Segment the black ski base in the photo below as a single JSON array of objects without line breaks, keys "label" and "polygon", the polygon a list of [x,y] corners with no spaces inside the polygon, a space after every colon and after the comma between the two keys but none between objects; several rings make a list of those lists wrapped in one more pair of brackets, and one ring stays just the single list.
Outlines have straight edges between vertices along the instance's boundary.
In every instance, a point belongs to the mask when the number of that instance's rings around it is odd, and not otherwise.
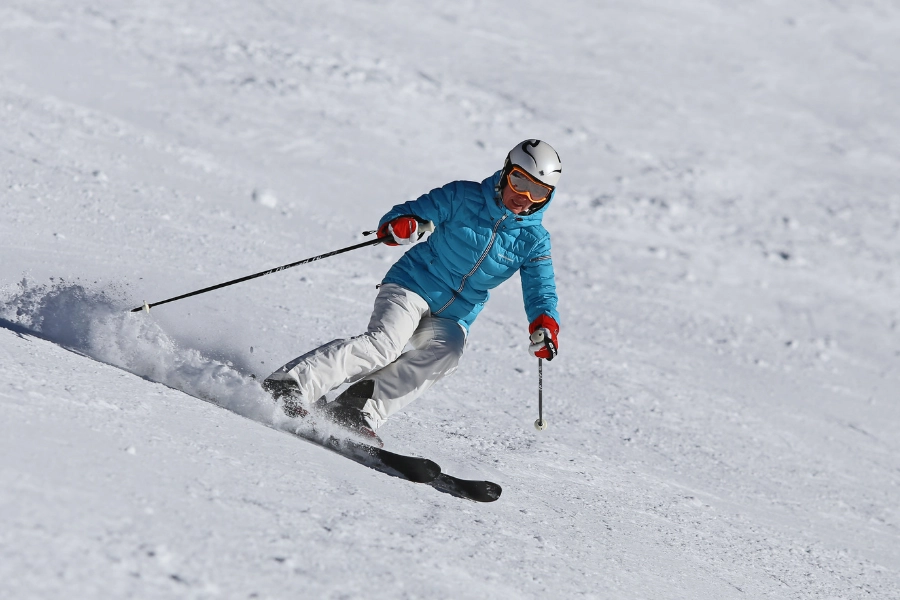
[{"label": "black ski base", "polygon": [[380,472],[416,483],[430,484],[434,489],[452,496],[477,502],[492,502],[498,500],[502,492],[501,486],[491,481],[461,479],[441,472],[440,466],[429,459],[398,454],[375,446],[351,439],[341,439],[331,436],[325,441],[314,434],[308,435],[298,432],[296,436],[322,446],[356,462]]},{"label": "black ski base", "polygon": [[428,459],[398,454],[369,444],[350,439],[340,439],[331,435],[325,440],[314,434],[308,435],[298,432],[293,435],[322,446],[356,462],[380,472],[417,483],[432,483],[441,473],[440,466]]},{"label": "black ski base", "polygon": [[502,492],[501,486],[495,483],[488,481],[462,479],[443,473],[442,473],[429,483],[436,490],[461,498],[479,502],[492,502],[498,500]]}]

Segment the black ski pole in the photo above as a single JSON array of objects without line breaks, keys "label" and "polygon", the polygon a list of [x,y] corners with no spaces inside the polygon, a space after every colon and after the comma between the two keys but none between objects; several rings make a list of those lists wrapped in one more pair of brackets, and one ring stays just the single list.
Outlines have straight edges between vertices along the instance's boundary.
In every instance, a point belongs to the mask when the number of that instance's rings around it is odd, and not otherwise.
[{"label": "black ski pole", "polygon": [[540,431],[546,429],[547,423],[543,417],[543,388],[542,365],[543,360],[540,357],[538,362],[539,366],[538,395],[539,413],[539,417],[534,424],[535,428]]},{"label": "black ski pole", "polygon": [[154,303],[149,304],[145,302],[142,306],[134,308],[129,312],[137,312],[143,309],[149,313],[150,308],[178,300],[201,294],[262,276],[281,271],[297,266],[315,261],[360,248],[377,244],[382,242],[384,238],[379,237],[371,240],[316,256],[236,279],[188,293]]}]

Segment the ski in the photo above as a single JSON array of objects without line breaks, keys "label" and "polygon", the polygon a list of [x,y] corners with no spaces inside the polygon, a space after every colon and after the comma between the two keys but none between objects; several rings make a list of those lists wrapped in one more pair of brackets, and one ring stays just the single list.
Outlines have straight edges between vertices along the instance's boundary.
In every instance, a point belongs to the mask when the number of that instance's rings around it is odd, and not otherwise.
[{"label": "ski", "polygon": [[[442,472],[437,464],[427,459],[397,454],[383,449],[383,441],[376,435],[373,440],[360,441],[352,438],[342,439],[332,436],[323,443],[321,437],[314,431],[307,435],[300,432],[294,433],[297,437],[322,445],[363,465],[419,483],[427,483],[437,490],[453,496],[478,502],[492,502],[497,500],[502,492],[501,486],[491,481],[462,479]],[[360,433],[333,422],[349,434],[360,435]]]},{"label": "ski", "polygon": [[365,443],[351,439],[343,439],[333,436],[329,436],[325,439],[314,433],[296,432],[281,430],[302,439],[321,446],[362,465],[386,474],[417,483],[432,483],[441,473],[440,466],[429,459],[399,454]]},{"label": "ski", "polygon": [[442,473],[428,484],[437,490],[451,495],[457,497],[479,502],[491,502],[496,501],[501,496],[502,489],[500,485],[490,481],[474,480],[461,479],[444,473]]},{"label": "ski", "polygon": [[[417,483],[429,483],[441,475],[441,467],[436,463],[428,459],[395,453],[374,445],[349,438],[340,438],[334,435],[319,433],[315,428],[294,430],[282,428],[269,423],[258,422],[265,426],[311,443],[332,451],[362,465],[395,477]],[[223,408],[214,398],[197,395],[195,397],[214,405]],[[305,410],[297,417],[304,418],[310,414]],[[359,433],[342,427],[349,434],[359,435]],[[381,439],[375,436],[374,443],[382,443]]]},{"label": "ski", "polygon": [[318,444],[358,463],[378,471],[417,483],[426,483],[438,491],[460,498],[478,502],[492,502],[498,500],[503,490],[500,485],[490,481],[462,479],[442,472],[440,466],[428,459],[398,454],[366,443],[351,439],[342,439],[332,436],[323,442],[320,438],[313,434],[307,435],[298,432],[291,434],[306,440]]},{"label": "ski", "polygon": [[[332,436],[323,442],[322,437],[313,430],[309,435],[298,431],[294,435],[326,447],[363,465],[419,483],[427,483],[437,490],[453,496],[478,502],[492,502],[497,500],[502,492],[501,486],[489,481],[461,479],[442,472],[439,466],[431,460],[397,454],[383,449],[384,443],[374,432],[362,442],[354,438],[342,439]],[[357,436],[364,435],[360,432],[329,419],[331,423],[351,435]],[[294,417],[304,419],[310,416],[309,410],[294,410],[289,414]],[[321,405],[312,407],[316,413],[328,419]]]},{"label": "ski", "polygon": [[399,454],[353,439],[343,439],[333,436],[324,439],[316,433],[293,432],[288,430],[287,433],[324,447],[358,463],[378,471],[417,483],[426,483],[438,491],[460,498],[478,502],[492,502],[498,500],[503,490],[500,485],[490,481],[462,479],[442,472],[440,466],[428,459]]},{"label": "ski", "polygon": [[[443,473],[437,464],[427,459],[401,455],[383,449],[383,441],[373,431],[363,432],[347,426],[326,411],[324,398],[310,407],[301,406],[290,399],[290,390],[279,389],[277,382],[268,382],[267,390],[273,393],[273,398],[282,404],[285,414],[292,418],[306,419],[314,413],[352,436],[365,436],[365,442],[354,438],[346,439],[330,436],[326,439],[313,428],[311,432],[305,433],[301,430],[289,433],[327,448],[368,467],[415,482],[428,484],[439,491],[456,497],[478,502],[492,502],[497,500],[502,492],[501,485],[488,481],[462,479]],[[355,388],[351,387],[345,394]]]}]

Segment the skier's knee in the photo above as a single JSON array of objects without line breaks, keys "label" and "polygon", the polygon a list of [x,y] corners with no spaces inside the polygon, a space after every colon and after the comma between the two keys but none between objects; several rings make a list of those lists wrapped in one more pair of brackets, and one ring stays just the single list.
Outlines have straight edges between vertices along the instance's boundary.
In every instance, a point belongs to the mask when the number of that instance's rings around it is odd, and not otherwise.
[{"label": "skier's knee", "polygon": [[435,363],[440,366],[440,370],[446,373],[451,372],[457,368],[463,354],[464,344],[449,342],[442,342],[433,345],[431,349],[434,357]]},{"label": "skier's knee", "polygon": [[362,337],[366,340],[369,347],[370,352],[376,357],[385,365],[389,364],[396,360],[401,354],[403,350],[403,345],[399,342],[381,330],[366,332]]}]

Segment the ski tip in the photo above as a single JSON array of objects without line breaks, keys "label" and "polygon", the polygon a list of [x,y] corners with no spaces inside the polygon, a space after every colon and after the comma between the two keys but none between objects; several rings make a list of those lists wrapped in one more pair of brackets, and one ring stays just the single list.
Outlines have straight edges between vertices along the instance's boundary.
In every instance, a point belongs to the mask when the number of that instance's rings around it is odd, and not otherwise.
[{"label": "ski tip", "polygon": [[475,502],[487,503],[497,501],[502,493],[502,489],[500,485],[489,481],[477,482],[478,485],[473,486],[466,490],[464,497]]},{"label": "ski tip", "polygon": [[498,500],[502,493],[502,487],[498,484],[491,482],[486,482],[483,498],[482,502],[492,502]]},{"label": "ski tip", "polygon": [[478,502],[493,502],[499,499],[502,493],[502,489],[500,485],[490,481],[465,480],[446,474],[442,474],[429,484],[439,491],[460,498]]}]

